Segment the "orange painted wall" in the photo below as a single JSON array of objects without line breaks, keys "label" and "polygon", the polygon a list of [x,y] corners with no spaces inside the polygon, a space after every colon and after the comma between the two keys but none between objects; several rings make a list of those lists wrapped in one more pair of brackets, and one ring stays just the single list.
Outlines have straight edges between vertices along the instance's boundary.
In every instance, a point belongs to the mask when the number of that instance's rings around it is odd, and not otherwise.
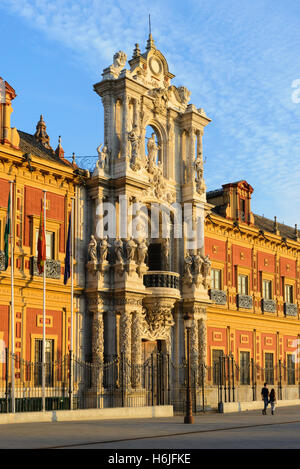
[{"label": "orange painted wall", "polygon": [[4,332],[3,337],[4,343],[5,341],[5,346],[8,347],[9,337],[9,306],[4,305],[0,305],[0,331],[3,332]]},{"label": "orange painted wall", "polygon": [[[25,219],[24,226],[24,245],[29,247],[30,241],[30,220],[29,216],[34,215],[39,216],[41,212],[43,192],[39,189],[25,186],[25,191],[24,214]],[[65,231],[64,227],[65,219],[65,197],[52,193],[48,192],[47,195],[47,199],[50,203],[50,207],[47,211],[46,216],[54,220],[57,220],[63,222],[61,226],[60,234],[59,247],[60,252],[64,252],[65,236]]]},{"label": "orange painted wall", "polygon": [[0,179],[0,184],[1,188],[0,195],[0,206],[3,207],[7,208],[8,203],[8,199],[9,189],[10,185],[8,181],[3,179]]},{"label": "orange painted wall", "polygon": [[[252,267],[252,249],[236,245],[232,245],[232,260],[233,266],[238,266],[250,268]],[[233,286],[234,284],[237,288],[237,282],[235,268],[233,270]],[[250,271],[250,289],[252,289],[252,271]]]},{"label": "orange painted wall", "polygon": [[269,273],[275,273],[275,256],[271,254],[258,251],[257,254],[257,261],[258,271],[263,271]]},{"label": "orange painted wall", "polygon": [[[42,338],[43,331],[42,327],[37,325],[37,317],[42,315],[43,313],[42,309],[32,308],[27,308],[26,315],[26,360],[35,360],[34,351],[31,351],[31,334],[40,335]],[[48,334],[52,336],[55,335],[57,338],[57,354],[56,359],[60,359],[62,352],[62,312],[60,311],[46,310],[46,319],[50,315],[53,319],[53,324],[52,328],[46,325],[46,338]]]}]

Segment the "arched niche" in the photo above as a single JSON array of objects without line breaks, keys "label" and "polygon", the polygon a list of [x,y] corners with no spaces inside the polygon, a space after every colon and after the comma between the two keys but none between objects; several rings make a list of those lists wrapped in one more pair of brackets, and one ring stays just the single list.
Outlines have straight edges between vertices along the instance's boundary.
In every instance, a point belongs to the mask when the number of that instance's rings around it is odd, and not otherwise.
[{"label": "arched niche", "polygon": [[167,174],[166,156],[167,152],[167,139],[165,130],[162,125],[158,122],[154,121],[149,121],[144,126],[144,138],[145,142],[144,146],[144,150],[147,162],[149,162],[148,156],[148,143],[153,133],[156,145],[158,147],[157,152],[155,159],[155,165],[161,164],[163,169],[163,175],[166,176]]}]

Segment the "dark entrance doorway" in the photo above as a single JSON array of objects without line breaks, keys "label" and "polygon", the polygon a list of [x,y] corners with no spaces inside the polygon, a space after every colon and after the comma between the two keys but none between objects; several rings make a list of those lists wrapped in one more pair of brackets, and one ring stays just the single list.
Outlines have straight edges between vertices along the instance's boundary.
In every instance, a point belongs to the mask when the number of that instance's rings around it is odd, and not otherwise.
[{"label": "dark entrance doorway", "polygon": [[148,266],[150,271],[158,271],[162,270],[162,247],[160,243],[153,243],[148,245]]},{"label": "dark entrance doorway", "polygon": [[152,341],[144,340],[144,338],[142,342],[143,354],[143,359],[145,363],[148,359],[150,359],[152,354],[157,354],[162,352],[162,341],[160,340]]},{"label": "dark entrance doorway", "polygon": [[160,340],[153,341],[143,340],[142,344],[145,373],[145,385],[151,392],[151,405],[164,405],[169,403],[170,396],[169,377],[170,379],[169,361],[169,357],[165,352],[164,354],[165,345],[164,341]]}]

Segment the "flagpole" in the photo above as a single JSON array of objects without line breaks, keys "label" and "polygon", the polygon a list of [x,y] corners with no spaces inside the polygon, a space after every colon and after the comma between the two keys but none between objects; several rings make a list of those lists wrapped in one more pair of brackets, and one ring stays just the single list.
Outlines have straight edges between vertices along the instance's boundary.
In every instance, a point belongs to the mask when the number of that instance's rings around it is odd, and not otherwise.
[{"label": "flagpole", "polygon": [[14,355],[15,351],[15,335],[14,331],[15,327],[14,314],[14,239],[13,206],[13,187],[14,181],[10,181],[10,231],[11,253],[11,399],[12,405],[11,409],[12,413],[15,413],[15,365],[14,361],[15,359]]},{"label": "flagpole", "polygon": [[[45,411],[45,357],[46,335],[46,259],[44,260],[43,273],[43,333],[42,356],[42,410]],[[44,217],[43,215],[44,221],[44,228],[45,238],[46,236],[46,192],[48,191],[43,190],[44,196],[43,207]]]},{"label": "flagpole", "polygon": [[74,198],[72,198],[71,217],[71,328],[70,335],[71,333],[70,342],[70,383],[71,387],[70,404],[70,410],[74,409],[73,408],[73,365],[72,367],[73,359],[73,308],[74,286],[74,270],[73,266],[74,252]]}]

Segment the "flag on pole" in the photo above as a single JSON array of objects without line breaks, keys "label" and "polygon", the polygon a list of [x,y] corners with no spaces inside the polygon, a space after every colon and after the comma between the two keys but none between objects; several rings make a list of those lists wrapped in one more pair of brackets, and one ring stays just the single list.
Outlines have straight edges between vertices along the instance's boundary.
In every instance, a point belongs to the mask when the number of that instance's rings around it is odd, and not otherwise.
[{"label": "flag on pole", "polygon": [[70,213],[69,220],[68,233],[66,247],[65,263],[64,280],[64,284],[66,285],[70,276],[70,271],[71,263],[70,258],[71,260],[71,215]]},{"label": "flag on pole", "polygon": [[41,210],[40,221],[38,239],[38,245],[37,247],[38,251],[37,264],[38,270],[40,274],[44,272],[44,268],[46,257],[46,242],[45,238],[44,221],[43,210]]},{"label": "flag on pole", "polygon": [[10,209],[10,205],[11,203],[10,198],[10,194],[9,192],[8,203],[7,213],[5,229],[4,234],[4,245],[5,265],[5,270],[7,269],[9,261],[9,237],[11,230],[11,226]]}]

